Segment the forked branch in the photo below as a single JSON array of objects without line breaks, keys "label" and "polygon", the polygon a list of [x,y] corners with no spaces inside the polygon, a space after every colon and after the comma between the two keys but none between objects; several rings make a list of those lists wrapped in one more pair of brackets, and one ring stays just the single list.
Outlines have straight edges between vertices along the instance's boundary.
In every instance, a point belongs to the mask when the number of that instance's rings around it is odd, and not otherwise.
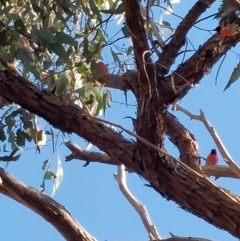
[{"label": "forked branch", "polygon": [[201,109],[200,111],[200,115],[194,115],[190,112],[182,107],[178,104],[176,106],[176,110],[180,111],[187,115],[191,119],[197,120],[203,123],[206,128],[212,137],[222,156],[225,161],[239,179],[240,177],[240,169],[236,163],[234,161],[230,155],[227,150],[216,131],[210,123],[206,118],[204,113]]}]

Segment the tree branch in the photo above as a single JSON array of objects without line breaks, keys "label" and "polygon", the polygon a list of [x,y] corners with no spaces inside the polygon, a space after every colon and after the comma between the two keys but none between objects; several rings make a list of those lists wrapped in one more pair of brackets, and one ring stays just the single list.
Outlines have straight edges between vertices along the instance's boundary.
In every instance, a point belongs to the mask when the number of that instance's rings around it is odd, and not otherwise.
[{"label": "tree branch", "polygon": [[177,110],[182,112],[192,119],[197,120],[203,123],[206,128],[212,137],[220,152],[222,156],[225,161],[235,174],[236,176],[240,178],[240,169],[236,163],[234,161],[228,152],[220,138],[215,129],[214,129],[206,118],[204,113],[201,109],[200,111],[200,115],[194,115],[182,107],[178,104],[177,103],[176,108]]},{"label": "tree branch", "polygon": [[239,179],[239,178],[232,169],[226,166],[218,165],[211,165],[207,166],[203,166],[201,167],[204,173],[208,176],[213,176],[217,179],[223,177],[234,178]]},{"label": "tree branch", "polygon": [[65,157],[65,161],[67,162],[73,160],[73,159],[77,159],[85,161],[88,163],[89,162],[97,162],[101,163],[114,165],[118,165],[118,162],[114,161],[114,159],[112,159],[106,154],[104,154],[96,152],[92,152],[81,150],[81,148],[77,145],[74,143],[70,141],[66,142],[65,141],[65,146],[72,152],[70,155]]},{"label": "tree branch", "polygon": [[23,184],[19,182],[1,168],[0,169],[0,193],[1,193],[11,198],[32,210],[43,218],[55,227],[62,236],[67,240],[72,241],[76,240],[83,241],[96,241],[96,239],[89,234],[71,215],[65,208],[52,199],[46,195],[40,193],[36,190]]},{"label": "tree branch", "polygon": [[159,59],[157,62],[158,63],[160,68],[161,76],[164,76],[168,71],[177,56],[178,52],[185,43],[187,33],[193,26],[197,20],[204,11],[211,6],[211,4],[216,0],[198,0],[179,25],[172,37],[171,41],[164,47]]},{"label": "tree branch", "polygon": [[144,60],[149,60],[150,55],[148,54],[147,54],[145,59],[143,55],[145,53],[144,52],[149,50],[146,34],[146,31],[145,31],[143,18],[141,14],[139,1],[135,0],[124,0],[123,3],[125,11],[126,23],[131,35],[133,44],[135,58],[136,58],[137,67],[140,72],[140,75],[145,76],[145,72],[144,68],[145,62]]},{"label": "tree branch", "polygon": [[[183,163],[177,161],[168,155],[160,154],[156,151],[152,149],[152,153],[155,152],[155,155],[149,155],[149,151],[142,151],[140,155],[136,148],[136,144],[127,140],[120,134],[105,126],[92,118],[76,105],[68,103],[49,92],[39,90],[32,84],[19,76],[15,76],[9,71],[0,71],[0,95],[7,99],[8,101],[16,103],[20,105],[24,108],[42,117],[55,127],[60,129],[65,132],[71,133],[73,132],[92,143],[109,155],[112,159],[120,164],[124,164],[126,168],[134,171],[145,178],[156,191],[166,198],[173,200],[183,208],[210,223],[220,228],[224,229],[236,237],[240,238],[240,201],[239,197],[220,187],[213,183],[204,176],[194,171]],[[146,169],[142,170],[138,164],[144,161],[150,162]]]},{"label": "tree branch", "polygon": [[[158,90],[162,97],[162,102],[166,105],[171,104],[180,99],[184,97],[192,87],[192,85],[199,83],[203,76],[209,73],[209,71],[217,61],[239,42],[240,33],[233,36],[227,38],[223,38],[218,34],[213,35],[210,39],[199,48],[197,52],[184,63],[177,68],[172,74],[166,77],[164,81],[159,81]],[[173,90],[172,82],[174,86],[178,93]]]},{"label": "tree branch", "polygon": [[126,173],[124,169],[125,168],[124,165],[120,165],[119,167],[118,165],[118,174],[116,175],[114,175],[114,177],[117,182],[122,193],[128,201],[133,207],[139,215],[146,230],[147,230],[149,237],[150,240],[161,240],[161,238],[158,233],[156,228],[152,222],[150,217],[144,205],[137,200],[129,190],[127,186],[126,179]]},{"label": "tree branch", "polygon": [[192,133],[188,130],[177,120],[175,116],[174,116],[168,112],[167,111],[164,117],[165,124],[166,128],[166,134],[170,137],[170,141],[175,145],[176,145],[180,153],[180,158],[182,162],[196,170],[202,171],[199,167],[200,162],[199,161],[199,153],[197,141],[195,139]]},{"label": "tree branch", "polygon": [[[104,164],[115,165],[117,166],[119,163],[110,158],[107,154],[100,153],[96,152],[92,152],[81,150],[81,148],[73,142],[70,141],[65,143],[66,147],[72,152],[70,155],[65,157],[66,162],[70,161],[74,159],[77,159],[88,162],[83,166],[89,165],[87,164],[91,162],[96,163],[100,163]],[[215,176],[216,178],[225,177],[234,178],[238,178],[234,172],[229,168],[225,166],[221,166],[217,165],[219,166],[203,166],[201,167],[205,174],[209,176]],[[125,169],[129,172],[133,172],[133,170]],[[185,163],[186,163],[184,159],[182,159]]]},{"label": "tree branch", "polygon": [[[120,75],[113,74],[105,75],[97,80],[99,82],[107,87],[116,89],[124,91],[131,90],[132,90],[134,94],[134,89],[132,86],[135,86],[133,85],[137,84],[137,72],[132,70],[127,70],[124,74]],[[130,84],[131,82],[131,85]]]}]

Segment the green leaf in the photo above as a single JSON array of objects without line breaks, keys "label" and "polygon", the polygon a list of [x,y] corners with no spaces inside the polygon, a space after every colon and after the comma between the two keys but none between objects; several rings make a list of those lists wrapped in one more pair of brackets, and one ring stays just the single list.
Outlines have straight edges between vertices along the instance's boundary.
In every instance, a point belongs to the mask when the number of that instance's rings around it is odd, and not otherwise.
[{"label": "green leaf", "polygon": [[56,177],[54,173],[50,171],[46,171],[43,178],[44,180],[48,180],[52,179]]},{"label": "green leaf", "polygon": [[8,162],[15,161],[19,160],[19,159],[21,155],[21,154],[14,156],[15,154],[18,150],[23,151],[21,150],[23,149],[18,147],[14,149],[9,156],[6,156],[0,157],[0,161]]},{"label": "green leaf", "polygon": [[224,87],[224,91],[229,88],[232,84],[238,80],[240,75],[240,62],[234,69],[228,82],[225,88]]},{"label": "green leaf", "polygon": [[6,135],[4,131],[4,127],[1,127],[0,130],[0,141],[4,142],[6,139]]},{"label": "green leaf", "polygon": [[13,31],[13,33],[12,33],[10,38],[8,42],[9,45],[13,45],[14,44],[18,41],[19,41],[20,37],[20,35],[17,31]]},{"label": "green leaf", "polygon": [[102,18],[98,8],[96,5],[96,2],[93,0],[89,0],[89,4],[92,11],[98,18],[99,21],[102,22]]},{"label": "green leaf", "polygon": [[57,32],[55,36],[59,43],[64,44],[73,45],[77,44],[77,40],[76,42],[75,39],[69,35],[62,32]]},{"label": "green leaf", "polygon": [[118,56],[119,55],[115,53],[112,49],[113,48],[110,48],[112,56],[114,61],[118,63],[119,67],[121,66],[121,62]]},{"label": "green leaf", "polygon": [[123,34],[124,34],[124,36],[128,38],[129,37],[131,36],[130,32],[127,26],[126,27],[126,23],[121,29]]},{"label": "green leaf", "polygon": [[41,193],[45,191],[45,181],[43,180],[42,184],[40,186],[41,189],[40,190]]},{"label": "green leaf", "polygon": [[87,82],[86,84],[85,82],[84,93],[85,97],[89,97],[89,96],[92,92],[94,85],[95,84],[91,82]]},{"label": "green leaf", "polygon": [[20,18],[20,16],[18,14],[12,13],[10,15],[9,13],[7,20],[7,24],[11,22],[13,20],[19,20]]},{"label": "green leaf", "polygon": [[64,174],[63,173],[63,169],[61,161],[58,155],[57,169],[54,181],[52,196],[53,196],[58,189],[62,182]]},{"label": "green leaf", "polygon": [[106,102],[108,107],[110,108],[112,104],[112,96],[110,91],[106,90]]},{"label": "green leaf", "polygon": [[15,30],[19,33],[24,36],[26,34],[27,30],[25,26],[23,21],[19,18],[20,19],[15,20],[14,23]]},{"label": "green leaf", "polygon": [[6,68],[1,62],[0,65],[0,70],[6,70]]},{"label": "green leaf", "polygon": [[50,128],[51,135],[52,137],[52,142],[53,152],[53,154],[55,150],[54,141],[54,133],[52,129]]},{"label": "green leaf", "polygon": [[61,96],[68,88],[70,84],[71,80],[71,76],[69,74],[65,72],[66,73],[63,73],[59,74],[59,78],[56,83],[56,90],[55,94],[59,96]]},{"label": "green leaf", "polygon": [[43,9],[39,7],[36,3],[32,3],[32,7],[34,11],[34,12],[39,13],[40,13],[44,10]]},{"label": "green leaf", "polygon": [[0,32],[0,45],[5,46],[7,45],[8,41],[8,37],[6,33],[4,32]]},{"label": "green leaf", "polygon": [[39,33],[49,44],[53,44],[57,43],[57,40],[54,36],[52,32],[49,28],[44,28],[40,29]]},{"label": "green leaf", "polygon": [[88,74],[86,66],[84,64],[80,64],[77,70],[79,71],[77,72],[83,75],[83,76],[87,76]]},{"label": "green leaf", "polygon": [[4,51],[0,53],[0,58],[5,59],[11,61],[15,60],[14,59],[14,55],[12,53],[8,53],[5,51]]},{"label": "green leaf", "polygon": [[68,59],[68,55],[66,51],[63,46],[59,43],[55,43],[53,44],[49,44],[49,48],[48,46],[49,51],[51,51],[55,53],[57,55],[65,60]]},{"label": "green leaf", "polygon": [[48,163],[49,159],[47,159],[47,160],[43,162],[42,170],[46,170],[47,168]]},{"label": "green leaf", "polygon": [[28,66],[31,64],[29,63],[33,61],[32,56],[29,55],[24,49],[20,48],[19,48],[15,51],[14,56],[17,58],[15,59],[19,59],[24,65],[28,65]]},{"label": "green leaf", "polygon": [[120,14],[124,13],[124,9],[123,4],[121,4],[117,7],[119,8],[114,9],[102,10],[100,10],[100,12],[108,14]]},{"label": "green leaf", "polygon": [[50,60],[45,60],[44,62],[43,60],[43,64],[44,70],[45,70],[49,69],[52,65],[52,61]]},{"label": "green leaf", "polygon": [[24,147],[25,145],[26,136],[27,134],[19,128],[16,132],[16,144],[19,146]]},{"label": "green leaf", "polygon": [[168,31],[169,29],[169,33],[172,34],[174,33],[174,30],[169,22],[163,21],[162,22],[163,27],[167,29]]}]

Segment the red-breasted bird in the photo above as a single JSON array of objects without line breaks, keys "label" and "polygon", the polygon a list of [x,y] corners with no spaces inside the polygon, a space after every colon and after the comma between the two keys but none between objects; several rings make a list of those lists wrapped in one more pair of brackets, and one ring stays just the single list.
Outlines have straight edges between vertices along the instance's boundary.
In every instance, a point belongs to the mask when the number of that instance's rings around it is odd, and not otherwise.
[{"label": "red-breasted bird", "polygon": [[222,18],[219,23],[219,26],[215,29],[221,36],[226,37],[232,36],[240,32],[240,21],[239,17],[235,14],[234,15],[226,16],[222,17]]},{"label": "red-breasted bird", "polygon": [[216,150],[217,149],[212,149],[206,160],[206,162],[205,166],[212,165],[217,165],[219,158],[218,160],[218,156]]},{"label": "red-breasted bird", "polygon": [[232,23],[234,24],[227,24],[227,25],[222,27],[220,26],[219,26],[214,30],[217,31],[221,36],[226,37],[233,36],[237,34],[237,32],[238,34],[240,30],[240,26],[236,24]]}]

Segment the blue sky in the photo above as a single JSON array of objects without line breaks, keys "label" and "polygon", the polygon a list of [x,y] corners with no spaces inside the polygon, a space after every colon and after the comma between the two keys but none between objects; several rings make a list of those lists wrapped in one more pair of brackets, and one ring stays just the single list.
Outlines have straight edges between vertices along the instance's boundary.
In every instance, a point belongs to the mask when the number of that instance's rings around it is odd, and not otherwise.
[{"label": "blue sky", "polygon": [[[64,178],[59,190],[53,198],[62,204],[85,229],[99,240],[121,240],[128,241],[148,239],[147,234],[137,214],[120,192],[117,184],[113,176],[118,168],[106,165],[92,164],[85,168],[81,166],[85,163],[77,160],[65,164],[64,157],[70,153],[64,145],[58,145],[58,150],[64,169]],[[210,74],[206,76],[197,87],[190,91],[180,104],[195,114],[199,113],[200,107],[205,113],[207,118],[217,131],[226,147],[233,158],[239,165],[240,147],[240,128],[239,124],[240,114],[240,84],[236,81],[227,91],[223,91],[233,69],[238,62],[238,58],[235,53],[229,52],[219,74],[217,86],[215,86],[215,78],[219,64],[215,65]],[[136,174],[128,174],[127,179],[130,190],[146,207],[162,238],[168,238],[170,232],[179,236],[192,236],[212,239],[216,241],[225,240],[232,241],[237,239],[183,210],[174,202],[163,199],[160,195],[144,185],[145,181],[140,179]],[[0,219],[2,240],[8,241],[19,240],[33,240],[37,241],[48,240],[64,240],[53,227],[35,213],[5,196],[0,195]],[[48,147],[41,149],[41,155],[36,154],[33,143],[27,148],[18,162],[9,165],[7,169],[15,178],[24,183],[38,189],[42,181],[43,173],[41,169],[43,161],[52,156],[51,141]],[[176,116],[195,136],[199,144],[201,156],[207,156],[211,149],[217,147],[201,122],[192,121],[182,113],[176,112]],[[122,119],[126,116],[135,116],[135,107],[113,104],[112,108],[106,111],[106,119],[118,123],[132,131],[131,119]],[[196,48],[210,37],[210,33],[193,28],[188,36]],[[240,195],[238,180],[219,178],[216,183]],[[185,1],[175,6],[174,12],[183,17],[189,10],[189,1]],[[198,24],[203,28],[212,29],[217,26],[217,21],[212,18]],[[124,94],[118,91],[112,90],[113,100],[125,103]],[[179,157],[178,149],[167,141],[166,146],[169,152],[174,156]],[[179,18],[167,16],[163,19],[170,22],[174,28],[179,24]],[[73,135],[72,139],[82,148],[86,148],[86,143],[78,137]],[[216,11],[220,1],[217,1],[211,10],[207,11],[204,16],[209,15]],[[128,100],[129,104],[136,104],[133,96],[128,92]],[[51,195],[52,181],[47,183],[46,193]],[[239,46],[233,50],[239,53]],[[56,154],[52,162],[56,164]],[[220,164],[225,164],[220,156]],[[53,164],[53,172],[55,167]]]}]

